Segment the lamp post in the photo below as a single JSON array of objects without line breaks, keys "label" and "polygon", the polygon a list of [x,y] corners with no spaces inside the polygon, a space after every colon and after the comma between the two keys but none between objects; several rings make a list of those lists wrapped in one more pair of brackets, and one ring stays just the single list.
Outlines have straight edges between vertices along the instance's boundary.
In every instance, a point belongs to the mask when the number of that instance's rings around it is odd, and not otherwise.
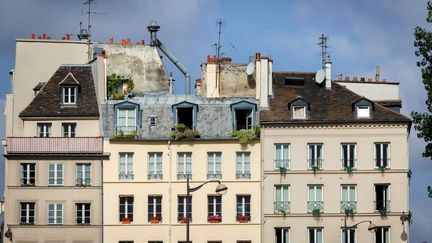
[{"label": "lamp post", "polygon": [[365,223],[369,223],[368,230],[370,233],[374,233],[376,230],[377,226],[372,223],[372,221],[368,220],[360,221],[360,222],[355,224],[351,226],[347,226],[347,216],[345,216],[344,223],[344,229],[350,229],[354,228],[360,224]]},{"label": "lamp post", "polygon": [[186,243],[190,243],[189,237],[190,235],[190,193],[198,190],[207,183],[214,182],[219,183],[216,187],[215,192],[220,195],[225,195],[228,189],[228,188],[218,180],[212,180],[205,182],[200,185],[196,187],[191,188],[189,184],[189,174],[187,174],[187,186],[186,205]]}]

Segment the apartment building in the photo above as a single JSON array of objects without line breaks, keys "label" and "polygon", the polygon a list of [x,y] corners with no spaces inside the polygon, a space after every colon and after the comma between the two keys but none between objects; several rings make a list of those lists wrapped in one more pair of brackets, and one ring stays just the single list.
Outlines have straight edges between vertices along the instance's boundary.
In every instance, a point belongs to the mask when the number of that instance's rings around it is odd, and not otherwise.
[{"label": "apartment building", "polygon": [[87,46],[85,42],[68,40],[51,40],[45,39],[16,40],[16,63],[14,72],[12,72],[12,91],[6,95],[5,113],[6,117],[6,134],[4,155],[5,159],[5,187],[4,242],[101,242],[101,205],[102,193],[101,160],[104,158],[98,107],[92,68],[87,62]]},{"label": "apartment building", "polygon": [[[270,101],[270,110],[260,111],[261,139],[263,165],[263,237],[266,242],[286,243],[291,242],[306,242],[310,243],[337,242],[349,243],[360,242],[392,243],[403,242],[408,230],[408,223],[401,223],[400,217],[408,212],[409,163],[408,158],[408,138],[410,126],[410,119],[383,105],[394,106],[395,102],[379,103],[355,93],[344,86],[352,85],[347,82],[341,84],[331,81],[331,64],[327,63],[327,79],[321,84],[315,81],[315,73],[278,72],[273,74],[274,86],[274,96]],[[381,84],[370,84],[367,88],[372,89]],[[383,93],[379,99],[386,99],[387,94]],[[398,97],[393,96],[388,99],[395,101]],[[391,84],[391,90],[398,85]],[[360,85],[367,86],[363,81]]]}]

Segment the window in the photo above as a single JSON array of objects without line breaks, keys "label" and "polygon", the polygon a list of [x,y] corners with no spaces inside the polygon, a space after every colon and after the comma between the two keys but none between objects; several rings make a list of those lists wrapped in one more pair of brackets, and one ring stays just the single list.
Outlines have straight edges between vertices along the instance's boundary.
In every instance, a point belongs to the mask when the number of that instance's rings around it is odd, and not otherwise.
[{"label": "window", "polygon": [[35,163],[21,163],[21,168],[22,172],[21,183],[22,186],[34,186],[35,184]]},{"label": "window", "polygon": [[148,241],[148,243],[163,243],[163,241]]},{"label": "window", "polygon": [[289,205],[289,185],[275,185],[275,189],[274,206],[274,212],[277,213],[282,213],[284,214],[289,212]]},{"label": "window", "polygon": [[76,165],[76,185],[79,186],[90,186],[91,184],[91,174],[90,170],[91,168],[91,164],[87,163],[79,163],[77,164]]},{"label": "window", "polygon": [[221,152],[209,152],[208,155],[208,168],[207,179],[220,179],[222,178],[221,169]]},{"label": "window", "polygon": [[248,130],[253,128],[255,124],[255,120],[256,108],[257,110],[256,104],[250,102],[244,101],[239,101],[241,102],[234,103],[230,105],[231,107],[233,123],[233,130]]},{"label": "window", "polygon": [[150,126],[155,126],[157,122],[157,116],[150,116],[149,115],[148,120]]},{"label": "window", "polygon": [[275,144],[275,153],[274,157],[275,161],[275,169],[278,170],[288,169],[290,165],[289,166],[290,158],[290,154],[289,152],[290,148],[290,144]]},{"label": "window", "polygon": [[159,222],[160,221],[162,220],[162,196],[149,196],[148,199],[148,220],[154,222],[154,220]]},{"label": "window", "polygon": [[309,185],[308,188],[308,212],[311,213],[317,212],[318,213],[322,213],[323,211],[323,190],[322,185]]},{"label": "window", "polygon": [[237,195],[237,220],[240,221],[250,221],[250,217],[251,215],[250,211],[251,211],[250,205],[251,197],[250,195]]},{"label": "window", "polygon": [[237,152],[236,155],[236,178],[239,179],[249,179],[251,178],[250,165],[250,152]]},{"label": "window", "polygon": [[306,117],[306,106],[293,106],[293,119],[305,119]]},{"label": "window", "polygon": [[341,167],[344,169],[351,169],[356,167],[356,161],[357,163],[356,156],[356,144],[341,144],[341,158]]},{"label": "window", "polygon": [[48,185],[52,186],[63,185],[63,164],[57,163],[53,163],[55,164],[49,164],[48,167],[49,171],[48,172]]},{"label": "window", "polygon": [[148,178],[149,180],[158,179],[163,179],[162,166],[162,153],[161,153],[152,152],[148,153]]},{"label": "window", "polygon": [[76,123],[64,123],[62,124],[63,132],[63,137],[75,137],[76,133]]},{"label": "window", "polygon": [[323,229],[321,228],[308,228],[308,243],[323,243]]},{"label": "window", "polygon": [[123,107],[117,109],[117,114],[116,133],[117,135],[130,134],[134,132],[136,132],[137,128],[136,117],[136,107],[130,108]]},{"label": "window", "polygon": [[51,203],[49,204],[48,205],[48,224],[62,224],[63,222],[63,204],[59,203]]},{"label": "window", "polygon": [[33,202],[21,202],[20,205],[20,224],[34,224],[35,222],[35,203]]},{"label": "window", "polygon": [[344,243],[356,243],[356,239],[355,232],[356,234],[355,228],[351,228],[349,229],[342,229],[341,242]]},{"label": "window", "polygon": [[375,166],[379,168],[387,168],[389,167],[390,159],[390,144],[388,143],[375,143]]},{"label": "window", "polygon": [[207,243],[222,243],[222,241],[218,241],[210,240],[212,241],[207,241]]},{"label": "window", "polygon": [[131,222],[133,222],[133,209],[134,197],[132,196],[120,196],[119,213],[119,218],[120,222],[121,222],[127,219],[128,220]]},{"label": "window", "polygon": [[[186,200],[186,196],[178,196],[178,221],[181,222],[186,222],[186,206],[187,208]],[[189,215],[190,223],[192,220],[192,197],[190,197],[189,204],[190,208],[189,209]]]},{"label": "window", "polygon": [[38,137],[50,137],[51,133],[51,123],[37,123],[37,127]]},{"label": "window", "polygon": [[375,233],[375,243],[389,243],[390,241],[390,228],[388,227],[377,227]]},{"label": "window", "polygon": [[67,87],[62,87],[62,95],[63,99],[62,100],[64,105],[72,105],[76,104],[77,92],[77,87],[75,86],[65,86]]},{"label": "window", "polygon": [[322,169],[323,167],[323,144],[308,144],[308,169],[314,169],[312,170]]},{"label": "window", "polygon": [[208,218],[210,218],[212,216],[219,216],[221,221],[222,217],[221,204],[222,200],[221,196],[208,196]]},{"label": "window", "polygon": [[370,106],[357,106],[356,109],[357,118],[370,118]]},{"label": "window", "polygon": [[382,214],[384,214],[389,211],[390,207],[389,192],[389,185],[386,185],[379,184],[375,185],[375,200],[376,198],[375,206],[375,210],[376,210]]},{"label": "window", "polygon": [[249,240],[237,240],[236,243],[253,243]]},{"label": "window", "polygon": [[178,125],[180,124],[184,124],[188,129],[193,130],[196,128],[196,121],[197,117],[198,105],[185,101],[172,105],[173,113],[173,120],[174,124]]},{"label": "window", "polygon": [[123,153],[119,153],[120,161],[120,165],[119,178],[120,180],[129,179],[134,179],[133,166],[133,153],[125,153],[121,152]]},{"label": "window", "polygon": [[134,241],[119,241],[119,243],[134,243]]},{"label": "window", "polygon": [[289,228],[275,228],[275,242],[278,243],[289,243]]},{"label": "window", "polygon": [[90,209],[91,204],[89,203],[76,203],[76,223],[79,224],[90,224],[90,214],[91,210]]},{"label": "window", "polygon": [[182,152],[178,153],[178,172],[177,179],[184,179],[188,178],[190,179],[192,178],[191,167],[191,159],[192,153],[188,152]]},{"label": "window", "polygon": [[346,214],[348,215],[356,212],[356,186],[354,185],[342,185],[341,188],[341,212]]}]

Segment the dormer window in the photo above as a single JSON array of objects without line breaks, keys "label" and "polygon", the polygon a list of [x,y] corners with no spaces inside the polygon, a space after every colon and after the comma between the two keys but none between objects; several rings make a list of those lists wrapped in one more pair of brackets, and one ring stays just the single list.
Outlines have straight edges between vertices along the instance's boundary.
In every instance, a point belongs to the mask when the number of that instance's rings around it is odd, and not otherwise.
[{"label": "dormer window", "polygon": [[373,103],[369,100],[365,98],[361,98],[353,104],[353,111],[355,114],[356,118],[366,119],[372,117],[372,113],[374,106],[373,108]]},{"label": "dormer window", "polygon": [[198,109],[198,105],[185,101],[183,101],[172,106],[174,124],[178,125],[180,124],[184,124],[188,129],[193,130],[196,128],[197,113]]},{"label": "dormer window", "polygon": [[369,118],[370,116],[370,107],[368,106],[357,106],[356,111],[358,119],[359,118]]},{"label": "dormer window", "polygon": [[65,105],[75,105],[77,100],[77,90],[78,90],[76,86],[64,86],[66,87],[62,87],[62,103]]},{"label": "dormer window", "polygon": [[309,103],[302,98],[296,98],[288,104],[288,109],[292,119],[307,119],[308,115],[309,105]]},{"label": "dormer window", "polygon": [[255,125],[256,104],[249,102],[245,101],[241,101],[230,105],[232,106],[231,107],[233,120],[233,130],[247,130],[252,129]]},{"label": "dormer window", "polygon": [[293,106],[293,118],[296,119],[305,119],[306,117],[306,107],[304,106]]}]

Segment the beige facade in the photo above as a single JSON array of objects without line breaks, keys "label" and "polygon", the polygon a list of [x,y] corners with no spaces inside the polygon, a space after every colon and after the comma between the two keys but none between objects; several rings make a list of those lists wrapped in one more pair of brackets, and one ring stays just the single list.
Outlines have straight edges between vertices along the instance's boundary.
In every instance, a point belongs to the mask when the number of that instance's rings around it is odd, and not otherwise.
[{"label": "beige facade", "polygon": [[[190,229],[191,241],[196,242],[205,242],[212,240],[226,242],[237,242],[237,240],[245,240],[253,242],[260,242],[260,227],[261,223],[260,204],[260,146],[258,142],[252,142],[248,145],[242,146],[235,140],[174,141],[126,141],[112,140],[105,143],[105,149],[111,153],[111,159],[104,164],[104,234],[105,242],[133,241],[137,243],[150,241],[173,242],[185,241],[186,229],[186,224],[179,222],[178,197],[186,195],[186,182],[185,177],[178,178],[179,168],[178,153],[191,153],[191,188],[214,178],[208,176],[208,152],[221,152],[221,178],[216,178],[228,187],[228,193],[221,198],[222,221],[218,223],[208,223],[208,196],[215,196],[216,183],[209,183],[197,191],[192,193],[192,208]],[[250,196],[250,221],[246,223],[241,223],[237,220],[236,213],[237,196]],[[133,222],[126,224],[121,222],[119,214],[120,197],[127,196],[133,197]],[[133,179],[119,179],[120,153],[133,153]],[[236,153],[250,153],[250,178],[237,178],[236,173]],[[162,179],[149,179],[149,153],[162,153]],[[161,197],[161,223],[151,223],[149,216],[149,199],[152,195]]]},{"label": "beige facade", "polygon": [[[371,125],[298,126],[280,127],[272,126],[262,128],[261,140],[264,165],[264,180],[263,205],[264,221],[263,228],[265,242],[288,242],[288,241],[275,241],[277,229],[284,228],[289,230],[289,242],[306,242],[309,228],[317,228],[322,229],[323,242],[341,242],[342,232],[344,225],[345,213],[343,209],[343,186],[352,186],[354,190],[354,198],[349,199],[354,203],[354,218],[347,217],[347,227],[368,219],[378,227],[384,227],[389,229],[390,243],[402,242],[400,236],[403,231],[400,219],[401,214],[409,211],[408,196],[408,127],[404,125],[375,125]],[[308,167],[308,144],[322,144],[323,154],[323,167],[315,173]],[[375,151],[374,146],[377,142],[389,144],[389,168],[382,172],[375,166]],[[308,210],[308,200],[312,201],[308,186],[317,186],[322,187],[322,195],[319,201],[323,202],[322,212],[319,218],[313,216]],[[343,144],[355,144],[356,163],[352,173],[348,173],[341,164]],[[376,209],[376,185],[383,185],[388,186],[387,198],[389,202],[387,216],[382,217]],[[288,145],[288,161],[289,165],[285,175],[276,167],[276,145]],[[368,232],[368,222],[360,225],[355,229],[355,242],[374,242],[376,234]],[[282,200],[287,202],[287,211],[285,215],[276,207],[277,194],[276,186],[288,186],[288,197]],[[406,222],[405,231],[408,227]]]}]

